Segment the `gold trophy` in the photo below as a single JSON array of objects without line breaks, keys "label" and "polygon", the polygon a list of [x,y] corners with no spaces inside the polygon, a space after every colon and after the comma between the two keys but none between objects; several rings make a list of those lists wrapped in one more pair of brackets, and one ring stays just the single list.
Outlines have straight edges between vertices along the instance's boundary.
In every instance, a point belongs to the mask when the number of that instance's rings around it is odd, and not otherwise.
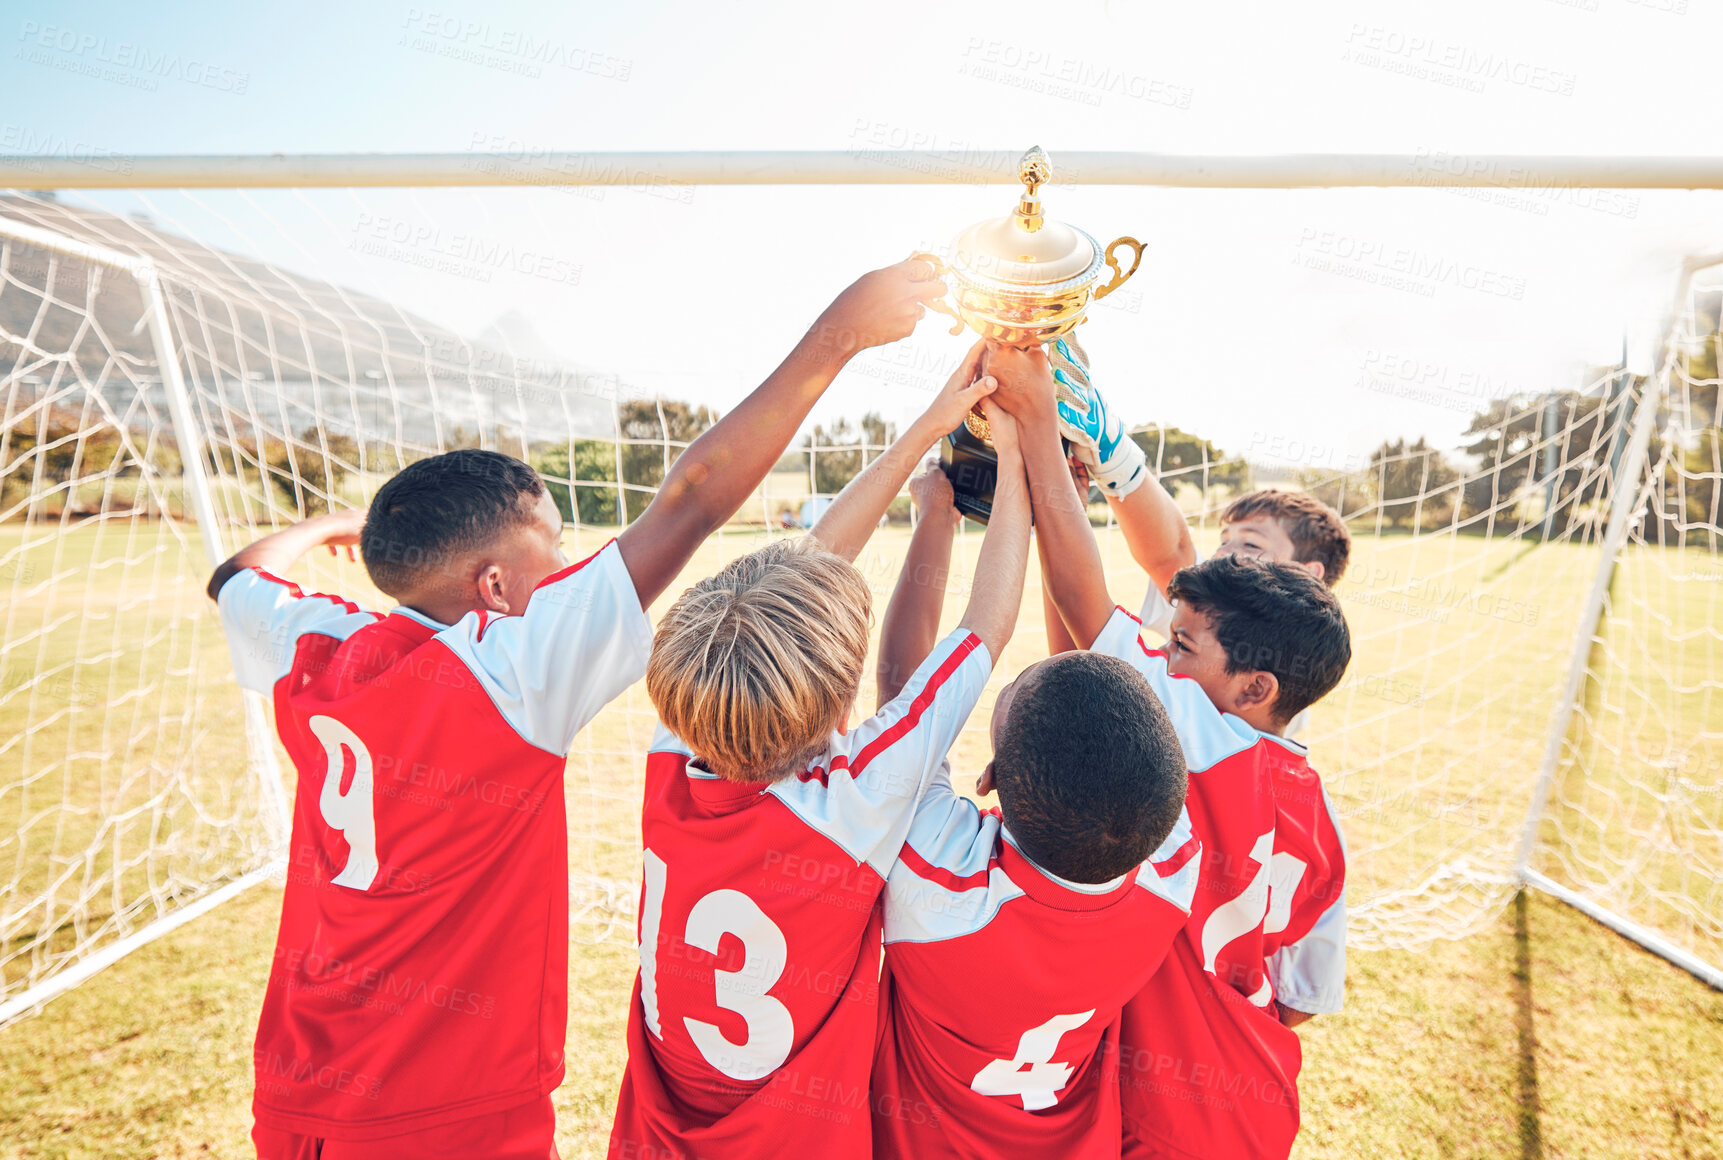
[{"label": "gold trophy", "polygon": [[[1142,260],[1144,245],[1131,237],[1119,237],[1103,248],[1085,230],[1045,217],[1037,190],[1052,179],[1052,166],[1048,155],[1037,145],[1023,155],[1018,173],[1026,188],[1013,214],[971,225],[954,238],[947,261],[927,252],[913,255],[932,264],[937,275],[949,281],[953,306],[940,299],[927,305],[957,320],[950,333],[959,335],[966,326],[984,338],[1011,346],[1052,343],[1084,321],[1089,303],[1115,291],[1135,273]],[[990,513],[997,463],[984,416],[974,412],[941,442],[941,461],[954,489],[958,510],[984,524]],[[1133,257],[1129,268],[1124,270],[1115,252],[1127,247]],[[1098,286],[1104,269],[1111,270],[1111,278]]]}]

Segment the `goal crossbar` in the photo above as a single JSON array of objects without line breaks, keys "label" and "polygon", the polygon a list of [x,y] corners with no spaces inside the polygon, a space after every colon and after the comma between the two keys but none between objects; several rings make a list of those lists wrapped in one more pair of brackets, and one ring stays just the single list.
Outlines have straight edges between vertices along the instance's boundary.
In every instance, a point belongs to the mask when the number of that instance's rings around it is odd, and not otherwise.
[{"label": "goal crossbar", "polygon": [[[965,184],[1016,183],[1021,149],[902,150],[886,145],[823,151],[655,151],[601,152],[515,150],[401,154],[345,154],[0,156],[0,186],[21,189],[528,186]],[[1723,189],[1723,155],[1512,155],[1423,150],[1408,154],[1297,154],[1221,155],[1054,150],[1060,182],[1090,185],[1132,185],[1200,188],[1475,187]]]}]

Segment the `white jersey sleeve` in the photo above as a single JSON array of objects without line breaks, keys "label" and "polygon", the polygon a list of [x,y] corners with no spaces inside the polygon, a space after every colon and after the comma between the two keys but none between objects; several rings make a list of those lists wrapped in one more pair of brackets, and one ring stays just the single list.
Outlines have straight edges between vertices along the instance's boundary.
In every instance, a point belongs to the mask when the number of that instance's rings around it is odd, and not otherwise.
[{"label": "white jersey sleeve", "polygon": [[1310,1014],[1330,1014],[1340,1012],[1344,1003],[1347,921],[1344,884],[1345,846],[1334,807],[1324,786],[1322,796],[1328,827],[1318,838],[1322,845],[1338,852],[1339,874],[1326,881],[1300,882],[1289,918],[1302,927],[1313,910],[1317,916],[1304,935],[1282,945],[1269,956],[1267,967],[1277,1000],[1291,1009]]},{"label": "white jersey sleeve", "polygon": [[1024,893],[995,863],[993,856],[1003,823],[995,812],[983,812],[971,801],[954,793],[947,768],[941,768],[919,803],[898,859],[887,877],[884,942],[937,942],[970,934],[986,926],[1004,904]]},{"label": "white jersey sleeve", "polygon": [[945,757],[979,700],[992,669],[992,661],[979,636],[960,628],[938,643],[896,698],[855,730],[833,735],[828,750],[806,769],[774,784],[769,791],[805,822],[829,837],[859,862],[869,863],[882,877],[888,874],[904,842],[914,807],[935,774],[944,767]]},{"label": "white jersey sleeve", "polygon": [[603,706],[644,675],[652,643],[652,629],[614,539],[592,556],[547,578],[535,589],[524,614],[504,616],[474,612],[436,637],[455,653],[478,680],[509,724],[528,743],[559,756],[566,754],[576,735]]},{"label": "white jersey sleeve", "polygon": [[1187,915],[1191,912],[1200,872],[1202,853],[1201,843],[1196,837],[1186,808],[1183,806],[1171,832],[1138,872],[1138,884],[1176,906]]},{"label": "white jersey sleeve", "polygon": [[239,686],[264,694],[271,693],[276,683],[291,670],[299,638],[313,632],[343,639],[380,616],[338,596],[304,593],[296,584],[251,567],[235,573],[221,588],[216,600]]},{"label": "white jersey sleeve", "polygon": [[1286,1007],[1308,1014],[1332,1014],[1343,1010],[1345,974],[1346,905],[1343,892],[1322,914],[1308,933],[1295,942],[1284,944],[1269,956],[1267,967],[1276,999]]},{"label": "white jersey sleeve", "polygon": [[1220,713],[1194,679],[1169,673],[1165,653],[1149,650],[1140,637],[1140,623],[1122,608],[1118,608],[1089,649],[1127,661],[1143,675],[1166,710],[1185,754],[1187,769],[1200,772],[1258,743],[1258,732],[1237,716]]}]

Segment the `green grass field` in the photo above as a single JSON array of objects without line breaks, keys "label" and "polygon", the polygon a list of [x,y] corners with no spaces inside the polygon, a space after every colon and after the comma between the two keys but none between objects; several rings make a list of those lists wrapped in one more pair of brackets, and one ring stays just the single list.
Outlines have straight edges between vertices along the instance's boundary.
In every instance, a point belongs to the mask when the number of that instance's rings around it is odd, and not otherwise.
[{"label": "green grass field", "polygon": [[[1547,898],[1514,905],[1506,875],[1596,552],[1585,547],[1386,534],[1360,537],[1341,594],[1354,633],[1354,661],[1345,684],[1312,714],[1313,758],[1345,820],[1354,937],[1348,1010],[1306,1028],[1304,1156],[1723,1156],[1723,997]],[[0,682],[0,915],[6,916],[5,979],[14,984],[87,938],[99,942],[215,879],[254,866],[262,831],[224,644],[202,593],[202,550],[154,523],[123,521],[25,541],[18,527],[0,528],[0,591],[7,591]],[[250,1044],[280,895],[259,887],[0,1032],[0,1156],[247,1155]],[[1714,560],[1644,548],[1623,563],[1581,730],[1565,754],[1539,868],[1570,881],[1619,877],[1622,903],[1713,961],[1723,960],[1717,869],[1723,864],[1717,625],[1723,584],[1669,580],[1718,571]],[[599,717],[577,742],[567,772],[575,919],[567,1080],[558,1094],[563,1155],[600,1155],[618,1077],[630,982],[641,753],[651,732],[650,706],[637,686]],[[993,686],[1044,654],[1040,592],[1032,577],[1018,631]],[[883,605],[909,537],[886,528],[858,561]],[[730,530],[708,542],[684,575],[684,583],[761,543],[765,533]],[[1116,598],[1134,609],[1146,586],[1115,533],[1102,533]],[[368,594],[358,569],[320,557],[298,575],[309,586]],[[966,532],[948,586],[946,623],[961,615],[980,537]],[[953,754],[959,775],[984,763],[988,697]],[[570,556],[591,552],[609,533],[569,533]]]}]

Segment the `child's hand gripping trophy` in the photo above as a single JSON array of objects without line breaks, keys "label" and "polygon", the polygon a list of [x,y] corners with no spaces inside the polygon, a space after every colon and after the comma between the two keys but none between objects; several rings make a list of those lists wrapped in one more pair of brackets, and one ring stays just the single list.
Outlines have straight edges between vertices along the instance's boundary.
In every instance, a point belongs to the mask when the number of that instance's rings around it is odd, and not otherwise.
[{"label": "child's hand gripping trophy", "polygon": [[1023,348],[991,346],[987,364],[1011,367],[1011,383],[1002,382],[999,404],[1022,415],[1033,413],[1054,421],[1067,446],[1074,480],[1085,494],[1090,480],[1112,498],[1124,498],[1148,478],[1144,453],[1126,433],[1122,422],[1090,382],[1086,353],[1067,335],[1044,347]]}]

